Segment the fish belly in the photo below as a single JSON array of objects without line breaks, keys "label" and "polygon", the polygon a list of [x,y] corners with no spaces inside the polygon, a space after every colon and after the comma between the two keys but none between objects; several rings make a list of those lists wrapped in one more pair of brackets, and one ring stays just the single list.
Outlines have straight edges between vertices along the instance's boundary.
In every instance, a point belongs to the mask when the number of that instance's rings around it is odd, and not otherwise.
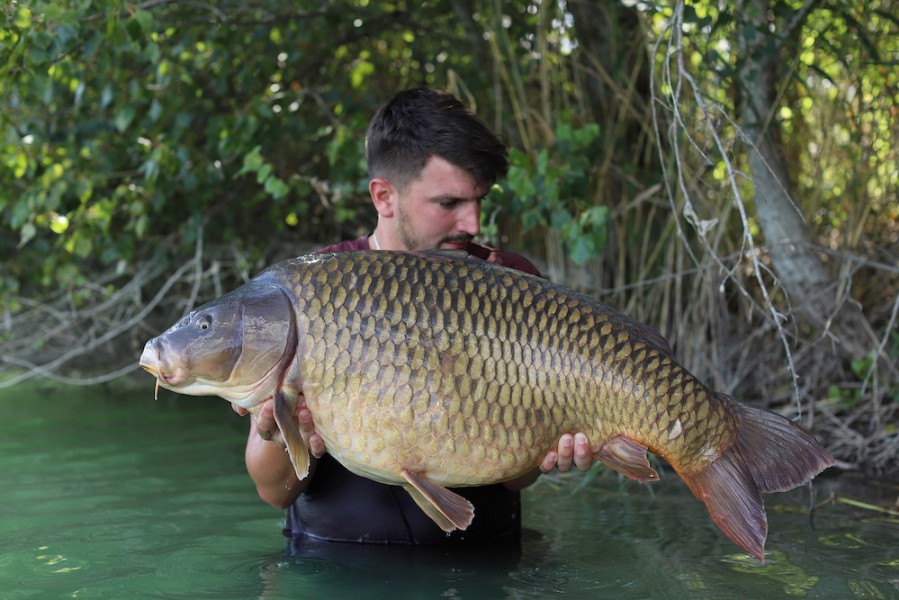
[{"label": "fish belly", "polygon": [[415,390],[363,378],[346,382],[349,393],[334,392],[344,384],[338,384],[320,394],[307,395],[307,404],[315,416],[316,430],[323,438],[330,453],[353,472],[386,483],[403,483],[401,472],[405,470],[424,475],[431,481],[450,487],[480,485],[512,479],[534,468],[561,434],[560,428],[541,409],[527,410],[509,396],[505,401],[490,401],[491,396],[499,398],[506,394],[498,386],[484,385],[481,395],[447,395],[449,384],[437,377]]}]

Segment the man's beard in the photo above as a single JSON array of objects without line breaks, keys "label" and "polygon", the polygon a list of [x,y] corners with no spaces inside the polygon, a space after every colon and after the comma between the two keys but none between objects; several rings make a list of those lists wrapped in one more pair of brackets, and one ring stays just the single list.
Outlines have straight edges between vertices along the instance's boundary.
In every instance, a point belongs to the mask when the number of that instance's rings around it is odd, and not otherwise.
[{"label": "man's beard", "polygon": [[420,251],[438,248],[441,244],[448,243],[461,244],[466,245],[472,241],[474,236],[468,233],[461,233],[446,237],[432,242],[421,237],[414,231],[410,220],[403,209],[398,209],[397,213],[398,223],[398,232],[401,242],[405,248],[411,251]]}]

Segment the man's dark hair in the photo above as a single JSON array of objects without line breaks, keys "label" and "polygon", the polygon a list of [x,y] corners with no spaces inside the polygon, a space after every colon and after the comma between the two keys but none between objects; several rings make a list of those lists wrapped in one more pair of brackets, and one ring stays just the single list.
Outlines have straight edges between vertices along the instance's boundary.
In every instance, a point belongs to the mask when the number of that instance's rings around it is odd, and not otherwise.
[{"label": "man's dark hair", "polygon": [[469,173],[479,185],[496,183],[508,170],[508,150],[493,132],[455,97],[447,92],[424,88],[415,88],[400,92],[390,101],[379,109],[371,121],[366,138],[366,151],[370,178],[385,177],[401,189],[417,178],[430,156],[438,156]]}]

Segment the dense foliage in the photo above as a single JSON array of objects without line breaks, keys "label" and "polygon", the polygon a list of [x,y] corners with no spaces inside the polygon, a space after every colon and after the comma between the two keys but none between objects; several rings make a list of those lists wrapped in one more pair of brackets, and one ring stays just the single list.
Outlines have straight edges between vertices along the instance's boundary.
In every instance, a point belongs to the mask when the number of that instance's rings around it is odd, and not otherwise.
[{"label": "dense foliage", "polygon": [[[593,293],[663,330],[692,369],[716,386],[776,406],[818,407],[852,442],[840,456],[849,461],[876,459],[878,471],[894,470],[899,437],[895,429],[899,233],[899,68],[899,10],[894,0],[748,0],[740,2],[423,0],[234,1],[17,0],[2,8],[0,98],[0,312],[5,318],[3,361],[57,377],[81,352],[96,351],[120,333],[131,347],[174,313],[251,275],[269,261],[364,232],[373,225],[366,187],[363,139],[369,116],[398,89],[418,85],[448,88],[472,106],[511,146],[512,169],[484,204],[486,240],[528,252],[552,278]],[[804,302],[782,257],[756,201],[760,168],[750,160],[759,135],[773,148],[782,184],[802,221],[790,242],[823,266],[829,297],[857,307],[868,335],[861,355],[829,336],[828,322],[801,313]],[[776,79],[765,115],[750,110],[761,93],[752,64],[776,64]]]}]

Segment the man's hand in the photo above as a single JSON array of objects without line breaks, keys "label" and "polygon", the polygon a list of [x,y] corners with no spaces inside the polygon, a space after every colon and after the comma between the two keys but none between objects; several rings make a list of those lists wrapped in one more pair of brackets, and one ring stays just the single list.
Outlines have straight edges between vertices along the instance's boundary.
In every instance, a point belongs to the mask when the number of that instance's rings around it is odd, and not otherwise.
[{"label": "man's hand", "polygon": [[320,458],[325,452],[325,445],[323,440],[315,431],[312,414],[305,405],[302,394],[298,399],[296,416],[299,429],[304,442],[313,457]]},{"label": "man's hand", "polygon": [[569,471],[573,464],[579,471],[586,471],[590,469],[594,461],[586,435],[582,433],[575,434],[565,434],[560,438],[557,450],[551,450],[544,459],[539,468],[544,473],[548,473],[557,468],[561,471]]},{"label": "man's hand", "polygon": [[558,448],[550,451],[538,467],[515,479],[503,482],[506,488],[513,491],[519,491],[533,484],[538,478],[541,472],[548,473],[557,468],[562,471],[568,471],[573,466],[582,471],[589,470],[594,461],[586,435],[582,433],[575,434],[563,434],[559,441]]},{"label": "man's hand", "polygon": [[[304,398],[301,394],[297,400],[296,410],[294,415],[304,443],[315,458],[319,458],[325,453],[325,445],[323,440],[315,431],[312,415],[305,405]],[[282,447],[286,447],[286,443],[275,420],[273,401],[269,400],[262,404],[258,413],[250,417],[254,420],[255,428],[260,438],[264,440],[273,442]],[[233,411],[242,416],[246,415],[249,411],[232,403]]]}]

